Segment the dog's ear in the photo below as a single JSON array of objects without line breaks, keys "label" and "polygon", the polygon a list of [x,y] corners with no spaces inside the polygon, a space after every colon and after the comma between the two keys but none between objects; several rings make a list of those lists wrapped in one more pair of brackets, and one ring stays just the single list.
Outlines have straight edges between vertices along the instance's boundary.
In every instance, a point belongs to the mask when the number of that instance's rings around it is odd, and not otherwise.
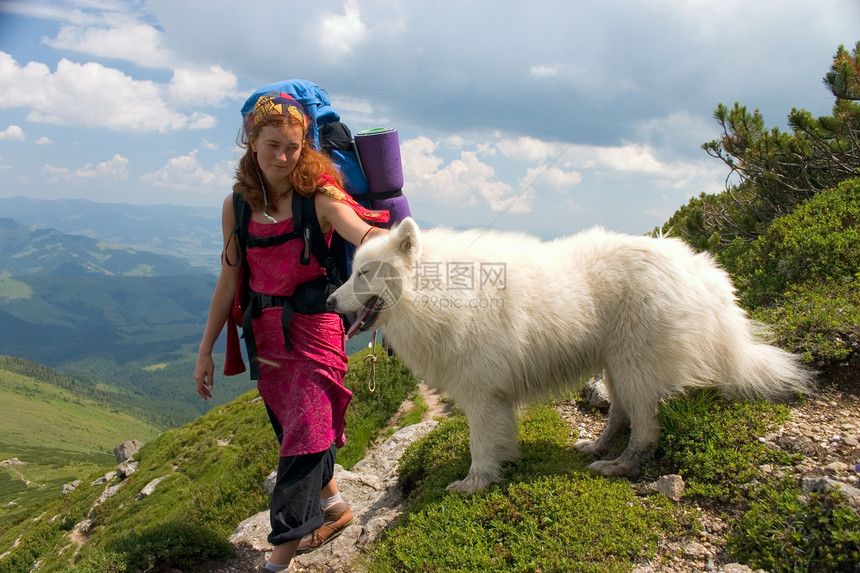
[{"label": "dog's ear", "polygon": [[421,247],[421,237],[419,227],[411,217],[407,217],[397,225],[394,231],[396,243],[400,252],[412,263],[416,262],[419,258]]}]

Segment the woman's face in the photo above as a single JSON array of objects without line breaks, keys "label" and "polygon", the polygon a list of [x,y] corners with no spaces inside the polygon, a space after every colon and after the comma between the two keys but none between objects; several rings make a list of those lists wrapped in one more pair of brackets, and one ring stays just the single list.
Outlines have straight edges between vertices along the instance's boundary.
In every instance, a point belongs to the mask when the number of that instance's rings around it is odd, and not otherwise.
[{"label": "woman's face", "polygon": [[277,186],[286,182],[289,175],[297,164],[302,148],[304,135],[301,126],[290,124],[284,126],[272,125],[262,126],[256,138],[251,141],[251,148],[256,154],[259,165],[269,185]]}]

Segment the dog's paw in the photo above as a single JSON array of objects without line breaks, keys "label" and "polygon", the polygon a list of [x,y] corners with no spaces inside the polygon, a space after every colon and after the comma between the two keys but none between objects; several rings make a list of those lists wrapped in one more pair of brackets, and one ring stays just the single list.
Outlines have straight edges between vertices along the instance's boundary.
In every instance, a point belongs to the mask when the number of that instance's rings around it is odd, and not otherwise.
[{"label": "dog's paw", "polygon": [[485,488],[492,483],[502,481],[500,477],[496,477],[490,474],[477,474],[470,472],[465,479],[452,482],[446,488],[447,491],[467,494],[472,494]]},{"label": "dog's paw", "polygon": [[446,487],[446,491],[458,493],[471,494],[482,489],[487,486],[479,487],[475,487],[477,485],[464,479],[452,482]]},{"label": "dog's paw", "polygon": [[608,477],[613,476],[627,476],[634,475],[638,469],[637,467],[633,467],[628,463],[620,462],[616,460],[600,460],[588,465],[589,469]]},{"label": "dog's paw", "polygon": [[596,440],[590,440],[582,439],[575,442],[574,447],[577,451],[584,453],[593,455],[597,457],[602,457],[603,454],[598,447]]}]

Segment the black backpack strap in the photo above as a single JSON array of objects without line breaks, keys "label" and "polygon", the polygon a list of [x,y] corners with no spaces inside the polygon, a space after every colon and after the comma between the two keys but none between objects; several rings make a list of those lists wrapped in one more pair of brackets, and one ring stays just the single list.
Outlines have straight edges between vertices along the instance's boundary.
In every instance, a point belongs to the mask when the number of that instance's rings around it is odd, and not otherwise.
[{"label": "black backpack strap", "polygon": [[326,271],[327,280],[332,284],[339,286],[343,283],[343,276],[333,255],[322,233],[316,214],[314,196],[306,197],[294,191],[293,203],[294,230],[301,230],[304,245],[300,259],[301,264],[306,265],[310,264],[310,255],[313,255]]},{"label": "black backpack strap", "polygon": [[[234,225],[228,243],[225,247],[225,263],[229,266],[235,266],[244,262],[244,255],[247,244],[248,230],[251,215],[251,211],[246,202],[239,193],[234,192],[232,196],[234,215]],[[230,261],[227,254],[227,250],[232,240],[236,240],[239,253],[239,259],[233,262]]]}]

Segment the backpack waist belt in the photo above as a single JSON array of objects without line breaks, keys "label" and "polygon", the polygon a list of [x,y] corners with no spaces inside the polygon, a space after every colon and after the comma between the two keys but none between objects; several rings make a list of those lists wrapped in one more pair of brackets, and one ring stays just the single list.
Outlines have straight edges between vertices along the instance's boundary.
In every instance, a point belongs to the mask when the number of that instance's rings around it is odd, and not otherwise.
[{"label": "backpack waist belt", "polygon": [[307,314],[331,313],[326,306],[326,300],[337,288],[328,282],[325,275],[311,281],[298,285],[292,295],[269,295],[250,291],[250,297],[249,302],[243,314],[242,336],[245,340],[250,366],[251,379],[260,380],[260,366],[257,357],[257,349],[252,324],[252,320],[260,317],[263,309],[274,307],[282,307],[281,323],[286,351],[291,351],[290,333],[290,324],[294,313]]}]

